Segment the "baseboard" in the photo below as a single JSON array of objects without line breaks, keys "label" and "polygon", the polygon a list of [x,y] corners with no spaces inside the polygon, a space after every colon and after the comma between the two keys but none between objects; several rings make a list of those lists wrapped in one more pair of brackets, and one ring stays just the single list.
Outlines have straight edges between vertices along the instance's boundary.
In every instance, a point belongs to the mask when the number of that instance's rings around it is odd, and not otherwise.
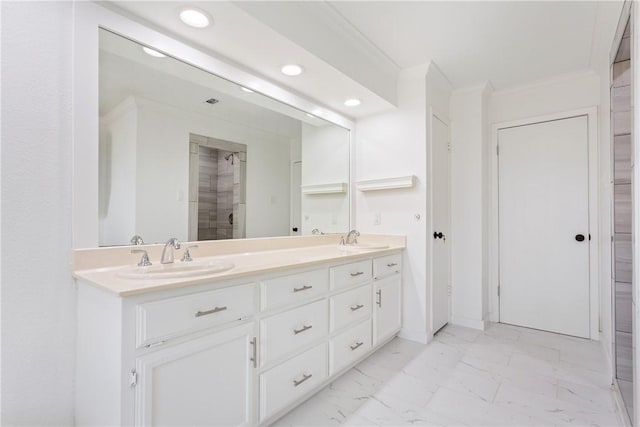
[{"label": "baseboard", "polygon": [[[613,374],[613,366],[614,366],[612,358],[611,349],[611,342],[606,343],[602,338],[602,335],[600,335],[599,340],[602,350],[605,356],[608,376],[613,379],[614,375]],[[607,344],[609,344],[610,348],[608,349],[606,348]]]},{"label": "baseboard", "polygon": [[486,321],[477,319],[473,319],[462,317],[452,316],[449,323],[455,325],[474,329],[481,330],[486,330]]},{"label": "baseboard", "polygon": [[632,427],[631,421],[627,413],[626,409],[618,384],[614,382],[611,387],[612,392],[614,396],[614,399],[619,417],[621,421],[621,425],[624,427]]},{"label": "baseboard", "polygon": [[429,341],[429,335],[425,332],[419,332],[408,330],[403,328],[398,332],[398,337],[405,339],[423,344],[427,344]]}]

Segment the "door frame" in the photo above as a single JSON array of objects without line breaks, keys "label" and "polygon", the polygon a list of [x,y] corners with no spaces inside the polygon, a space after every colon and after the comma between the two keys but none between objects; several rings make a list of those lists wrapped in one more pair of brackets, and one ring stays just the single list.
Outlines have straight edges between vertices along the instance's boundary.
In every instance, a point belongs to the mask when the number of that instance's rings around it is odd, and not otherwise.
[{"label": "door frame", "polygon": [[[438,120],[447,126],[448,134],[448,167],[449,172],[447,178],[447,182],[449,198],[449,233],[448,237],[450,242],[453,237],[453,231],[451,225],[451,144],[451,123],[447,116],[430,106],[429,111],[430,144],[429,149],[429,157],[433,162],[433,121]],[[435,333],[434,328],[434,309],[435,305],[434,296],[434,270],[433,266],[434,248],[434,239],[431,237],[434,231],[433,214],[434,209],[433,200],[433,191],[430,191],[429,202],[430,208],[429,229],[427,230],[428,250],[428,267],[430,283],[433,284],[429,287],[430,299],[430,312],[428,330],[431,336]],[[451,283],[452,275],[451,243],[447,247],[449,262],[448,287],[449,291],[448,296],[448,323],[451,323],[452,312]],[[433,167],[429,166],[429,176],[430,188],[433,188]]]},{"label": "door frame", "polygon": [[499,298],[498,294],[499,278],[499,243],[498,168],[498,133],[500,129],[529,125],[581,116],[587,116],[588,154],[588,178],[589,232],[591,236],[589,251],[589,285],[590,339],[599,341],[600,323],[600,314],[599,254],[598,199],[598,106],[584,108],[492,124],[489,150],[489,179],[490,205],[488,211],[489,218],[487,231],[489,250],[489,260],[488,264],[489,282],[488,290],[489,294],[489,319],[494,322],[499,322]]}]

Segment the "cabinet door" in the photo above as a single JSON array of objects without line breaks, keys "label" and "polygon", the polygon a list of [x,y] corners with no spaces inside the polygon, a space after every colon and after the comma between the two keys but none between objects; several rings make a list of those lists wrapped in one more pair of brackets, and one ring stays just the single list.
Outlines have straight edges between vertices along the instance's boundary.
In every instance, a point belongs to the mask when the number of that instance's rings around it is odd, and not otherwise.
[{"label": "cabinet door", "polygon": [[401,277],[391,277],[380,281],[375,284],[374,301],[374,327],[373,329],[374,345],[388,338],[399,331],[401,324]]},{"label": "cabinet door", "polygon": [[135,416],[137,425],[176,425],[247,426],[252,424],[253,385],[254,354],[253,343],[255,328],[254,323],[236,327],[153,352],[137,359],[136,364],[138,383],[136,388]]}]

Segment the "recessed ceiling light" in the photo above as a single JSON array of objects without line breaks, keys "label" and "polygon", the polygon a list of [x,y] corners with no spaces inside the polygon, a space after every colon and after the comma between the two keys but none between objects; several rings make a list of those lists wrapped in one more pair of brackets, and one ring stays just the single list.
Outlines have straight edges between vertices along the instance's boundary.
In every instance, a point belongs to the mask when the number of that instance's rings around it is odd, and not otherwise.
[{"label": "recessed ceiling light", "polygon": [[344,103],[345,106],[352,107],[358,106],[362,103],[361,102],[359,99],[353,98],[351,99],[347,99]]},{"label": "recessed ceiling light", "polygon": [[163,58],[167,56],[157,51],[147,47],[142,47],[143,51],[149,55],[155,57],[159,58]]},{"label": "recessed ceiling light", "polygon": [[180,15],[180,19],[186,24],[192,27],[197,28],[204,28],[210,25],[210,18],[207,13],[199,9],[193,8],[186,8],[181,10]]},{"label": "recessed ceiling light", "polygon": [[286,75],[289,76],[296,76],[300,75],[303,71],[303,69],[300,65],[294,64],[287,64],[281,68],[281,72]]},{"label": "recessed ceiling light", "polygon": [[245,87],[241,86],[240,88],[245,92],[249,93],[253,93],[254,91]]}]

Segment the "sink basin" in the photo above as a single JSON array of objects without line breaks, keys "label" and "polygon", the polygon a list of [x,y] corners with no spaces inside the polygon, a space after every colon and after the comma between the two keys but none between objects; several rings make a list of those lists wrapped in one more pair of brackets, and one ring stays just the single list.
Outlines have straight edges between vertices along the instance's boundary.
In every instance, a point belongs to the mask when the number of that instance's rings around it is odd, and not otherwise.
[{"label": "sink basin", "polygon": [[366,243],[357,243],[359,244],[339,245],[339,249],[346,251],[364,251],[369,250],[384,249],[390,246],[386,244]]},{"label": "sink basin", "polygon": [[234,263],[229,263],[209,261],[205,262],[194,261],[190,262],[176,262],[168,264],[160,264],[144,267],[131,267],[117,273],[119,277],[131,279],[160,279],[183,278],[212,275],[227,271],[234,267]]}]

